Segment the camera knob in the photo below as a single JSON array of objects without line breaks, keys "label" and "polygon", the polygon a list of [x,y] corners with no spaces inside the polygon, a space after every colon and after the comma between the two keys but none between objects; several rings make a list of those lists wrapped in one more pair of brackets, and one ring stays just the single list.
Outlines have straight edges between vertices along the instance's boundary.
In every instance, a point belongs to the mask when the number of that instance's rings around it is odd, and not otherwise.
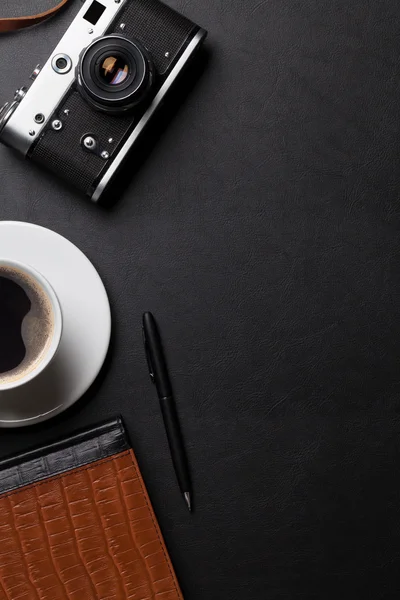
[{"label": "camera knob", "polygon": [[42,65],[38,64],[33,71],[30,77],[30,79],[34,81],[40,73],[41,71],[41,66]]},{"label": "camera knob", "polygon": [[9,119],[12,115],[18,106],[18,102],[15,101],[11,103],[6,102],[1,108],[0,106],[0,134],[6,125]]},{"label": "camera knob", "polygon": [[14,95],[14,100],[18,102],[21,102],[25,96],[27,92],[27,88],[24,86],[14,92],[16,93]]}]

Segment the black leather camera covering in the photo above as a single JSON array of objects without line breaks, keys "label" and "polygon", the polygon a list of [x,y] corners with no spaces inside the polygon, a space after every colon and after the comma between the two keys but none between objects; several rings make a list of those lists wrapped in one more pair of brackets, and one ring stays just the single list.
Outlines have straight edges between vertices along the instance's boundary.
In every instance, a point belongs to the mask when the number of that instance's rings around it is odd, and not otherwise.
[{"label": "black leather camera covering", "polygon": [[[400,498],[398,486],[399,454],[400,258],[400,171],[399,2],[355,0],[168,0],[169,4],[209,30],[207,67],[165,130],[114,210],[102,211],[52,177],[0,146],[0,218],[26,220],[54,229],[76,243],[96,265],[107,287],[113,311],[113,345],[103,375],[87,397],[52,422],[21,431],[0,430],[0,454],[6,456],[122,413],[187,600],[394,600],[399,594]],[[190,516],[177,488],[155,390],[149,381],[141,337],[141,317],[144,310],[154,311],[161,328],[193,477],[195,510]],[[37,64],[47,58],[81,4],[78,0],[60,18],[21,34],[0,38],[0,101],[8,100]],[[0,10],[29,12],[52,5],[52,0],[2,0]]]},{"label": "black leather camera covering", "polygon": [[158,73],[164,75],[174,62],[196,26],[185,16],[173,10],[167,5],[157,0],[137,0],[129,3],[117,20],[114,26],[110,28],[110,33],[121,33],[121,25],[123,24],[123,35],[129,38],[139,38],[150,51]]},{"label": "black leather camera covering", "polygon": [[[95,110],[82,97],[75,86],[61,104],[55,116],[60,118],[64,125],[62,131],[54,131],[50,123],[43,136],[33,148],[30,154],[31,159],[63,179],[82,192],[87,193],[93,189],[95,183],[110,165],[100,155],[102,150],[108,150],[111,162],[116,155],[121,144],[134,123],[133,115],[122,116],[105,115],[101,112]],[[83,137],[88,135],[93,136],[100,151],[95,153],[86,151],[82,146],[81,141]],[[69,111],[68,118],[63,115],[65,110]],[[114,139],[112,145],[107,142],[110,138]]]}]

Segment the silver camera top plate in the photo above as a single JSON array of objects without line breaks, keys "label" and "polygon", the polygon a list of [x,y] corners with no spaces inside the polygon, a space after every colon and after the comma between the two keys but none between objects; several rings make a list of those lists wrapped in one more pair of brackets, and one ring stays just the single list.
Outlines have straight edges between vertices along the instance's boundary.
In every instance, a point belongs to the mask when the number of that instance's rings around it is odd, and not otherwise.
[{"label": "silver camera top plate", "polygon": [[[21,103],[10,117],[0,135],[2,142],[11,145],[25,156],[28,152],[32,144],[46,125],[63,98],[69,90],[76,78],[75,70],[82,52],[93,40],[105,34],[110,25],[119,12],[129,0],[100,0],[100,2],[88,0],[83,6],[63,37],[54,50]],[[85,18],[95,2],[105,8],[95,25]],[[72,67],[65,71],[61,69],[54,69],[53,60],[60,56],[70,58]],[[34,118],[39,114],[44,116],[43,122],[39,124]],[[45,95],[42,90],[46,90]]]}]

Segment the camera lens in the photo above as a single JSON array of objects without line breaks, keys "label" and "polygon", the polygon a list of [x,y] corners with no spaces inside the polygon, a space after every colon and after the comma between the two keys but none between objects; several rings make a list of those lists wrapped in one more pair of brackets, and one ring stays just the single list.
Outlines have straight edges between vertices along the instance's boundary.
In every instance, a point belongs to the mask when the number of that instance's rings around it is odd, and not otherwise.
[{"label": "camera lens", "polygon": [[150,91],[154,78],[154,68],[152,60],[146,49],[139,42],[115,35],[104,37],[95,41],[86,49],[81,57],[78,68],[78,86],[82,95],[98,109],[110,112],[119,112],[132,108],[145,99]]},{"label": "camera lens", "polygon": [[129,74],[130,69],[128,64],[125,58],[120,56],[108,56],[102,62],[100,66],[99,73],[101,79],[107,84],[114,86],[118,86],[125,82]]},{"label": "camera lens", "polygon": [[66,68],[68,64],[66,59],[63,57],[61,57],[56,60],[56,66],[60,71],[65,69]]}]

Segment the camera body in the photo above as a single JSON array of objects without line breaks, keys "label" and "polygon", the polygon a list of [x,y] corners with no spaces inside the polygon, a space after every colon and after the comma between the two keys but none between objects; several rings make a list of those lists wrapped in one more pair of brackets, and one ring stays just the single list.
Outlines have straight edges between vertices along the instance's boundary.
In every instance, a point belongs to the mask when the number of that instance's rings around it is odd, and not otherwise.
[{"label": "camera body", "polygon": [[31,77],[33,83],[29,89],[23,87],[16,92],[13,103],[6,103],[0,111],[0,141],[74,185],[94,201],[98,202],[120,172],[121,168],[175,83],[196,54],[206,36],[206,31],[158,0],[87,0],[43,68],[36,67]]}]

